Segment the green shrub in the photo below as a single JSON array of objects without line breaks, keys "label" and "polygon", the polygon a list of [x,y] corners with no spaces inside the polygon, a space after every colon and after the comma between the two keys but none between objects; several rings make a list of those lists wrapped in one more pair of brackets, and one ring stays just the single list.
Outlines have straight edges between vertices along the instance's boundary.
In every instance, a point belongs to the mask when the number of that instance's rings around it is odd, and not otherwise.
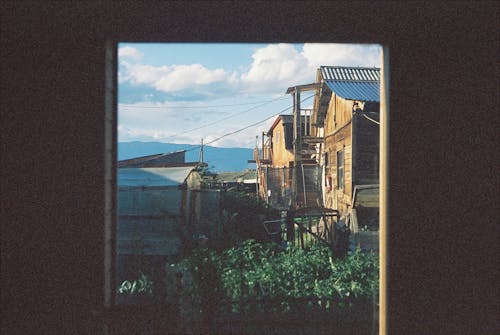
[{"label": "green shrub", "polygon": [[231,189],[221,194],[221,200],[223,236],[221,240],[227,242],[221,244],[221,249],[227,248],[248,239],[253,239],[261,241],[265,241],[268,237],[262,224],[266,220],[275,219],[279,217],[279,212],[268,207],[262,200],[255,197],[239,191]]},{"label": "green shrub", "polygon": [[378,258],[371,254],[362,253],[359,249],[342,259],[334,258],[330,249],[326,246],[314,243],[308,251],[293,247],[281,252],[275,244],[267,243],[259,243],[254,240],[247,240],[218,254],[205,248],[197,250],[183,263],[193,275],[195,293],[208,299],[224,298],[236,301],[249,298],[261,299],[272,298],[307,298],[311,297],[333,299],[340,301],[346,301],[352,298],[369,298],[378,291]]}]

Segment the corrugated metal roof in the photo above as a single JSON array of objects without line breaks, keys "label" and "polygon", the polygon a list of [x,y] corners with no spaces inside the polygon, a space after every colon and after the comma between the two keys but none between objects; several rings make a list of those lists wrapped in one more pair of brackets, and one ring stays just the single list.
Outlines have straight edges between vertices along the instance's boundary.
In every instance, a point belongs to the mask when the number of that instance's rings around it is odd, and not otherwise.
[{"label": "corrugated metal roof", "polygon": [[345,99],[351,100],[370,101],[380,102],[380,68],[349,67],[329,66],[321,66],[320,70],[322,77],[329,88],[339,96]]},{"label": "corrugated metal roof", "polygon": [[189,174],[193,169],[193,167],[172,167],[168,168],[118,168],[118,186],[150,187],[151,186],[177,186],[183,184]]},{"label": "corrugated metal roof", "polygon": [[168,167],[169,165],[180,164],[185,164],[185,150],[173,152],[145,156],[122,160],[118,161],[118,168],[128,168],[151,167]]}]

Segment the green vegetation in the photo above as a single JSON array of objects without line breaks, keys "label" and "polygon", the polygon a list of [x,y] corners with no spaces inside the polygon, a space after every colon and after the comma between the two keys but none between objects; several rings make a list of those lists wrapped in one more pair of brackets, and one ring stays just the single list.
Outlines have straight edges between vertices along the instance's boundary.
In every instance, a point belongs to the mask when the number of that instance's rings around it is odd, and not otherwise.
[{"label": "green vegetation", "polygon": [[153,291],[153,283],[148,276],[141,272],[141,273],[138,279],[132,281],[126,280],[120,285],[118,289],[118,293],[128,295],[152,295]]},{"label": "green vegetation", "polygon": [[248,239],[254,239],[260,241],[265,241],[269,239],[262,224],[263,221],[279,217],[279,212],[273,209],[268,208],[265,202],[258,198],[236,190],[229,189],[221,194],[222,224],[222,232],[223,234],[219,248],[221,250],[229,248]]},{"label": "green vegetation", "polygon": [[318,243],[311,246],[309,250],[303,250],[296,248],[290,248],[285,251],[280,251],[276,245],[269,243],[259,243],[254,240],[247,240],[220,253],[207,249],[196,249],[191,256],[182,262],[182,267],[193,275],[192,289],[190,293],[205,301],[222,298],[234,301],[242,299],[254,299],[281,298],[285,300],[289,298],[324,298],[339,301],[341,306],[353,298],[370,298],[378,291],[378,260],[373,254],[366,254],[358,250],[341,259],[336,259],[329,248]]}]

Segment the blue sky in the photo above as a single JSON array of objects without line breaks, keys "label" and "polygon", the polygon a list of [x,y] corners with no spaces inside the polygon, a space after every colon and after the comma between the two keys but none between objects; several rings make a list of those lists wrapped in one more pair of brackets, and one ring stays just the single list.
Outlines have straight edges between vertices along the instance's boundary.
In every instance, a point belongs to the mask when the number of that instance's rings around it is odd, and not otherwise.
[{"label": "blue sky", "polygon": [[[212,146],[229,147],[255,147],[256,136],[269,129],[277,114],[291,114],[292,96],[284,94],[288,87],[315,82],[317,68],[322,65],[347,66],[380,66],[380,47],[375,45],[329,44],[282,44],[180,43],[149,44],[141,43],[119,43],[118,100],[118,138],[119,142],[136,141],[151,141],[188,144],[199,144],[202,138]],[[312,106],[312,97],[302,103],[304,107]],[[314,93],[310,92],[301,98],[307,98]]]}]

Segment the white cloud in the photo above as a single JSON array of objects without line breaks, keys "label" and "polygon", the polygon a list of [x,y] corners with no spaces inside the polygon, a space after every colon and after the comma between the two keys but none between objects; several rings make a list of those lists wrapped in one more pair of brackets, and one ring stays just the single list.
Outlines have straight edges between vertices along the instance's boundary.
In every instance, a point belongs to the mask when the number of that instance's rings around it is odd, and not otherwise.
[{"label": "white cloud", "polygon": [[118,52],[120,58],[129,58],[135,60],[140,60],[145,55],[135,48],[128,46],[123,47],[119,48]]},{"label": "white cloud", "polygon": [[333,66],[358,66],[367,67],[380,66],[380,50],[379,46],[375,45],[345,44],[333,44],[307,43],[303,45],[302,55],[307,59],[309,67],[313,68],[317,68],[322,65]]},{"label": "white cloud", "polygon": [[230,76],[222,69],[210,70],[199,64],[193,64],[189,65],[174,65],[163,74],[159,80],[154,83],[155,89],[166,92],[175,92],[190,88],[192,86],[209,85],[218,82],[230,81]]},{"label": "white cloud", "polygon": [[[254,147],[256,142],[255,136],[268,129],[275,118],[271,118],[265,122],[229,136],[223,137],[225,135],[233,132],[255,122],[255,119],[241,118],[214,124],[214,118],[221,118],[218,114],[207,114],[205,109],[179,109],[153,104],[142,103],[138,105],[119,105],[118,140],[123,141],[137,140],[142,141],[154,141],[183,144],[197,144],[203,136],[205,144],[221,137],[222,138],[208,145],[220,147]],[[199,128],[200,126],[213,124],[207,127]]]},{"label": "white cloud", "polygon": [[303,68],[307,66],[307,59],[297,51],[293,45],[287,44],[272,44],[258,50],[252,55],[253,61],[249,70],[241,75],[241,79],[244,84],[247,91],[256,92],[275,92],[279,90],[284,92],[287,87],[295,85],[306,79],[307,75]]},{"label": "white cloud", "polygon": [[155,66],[139,64],[131,64],[124,61],[120,63],[124,68],[123,75],[123,79],[132,83],[137,84],[143,84],[153,86],[164,76],[168,74],[169,70],[168,66],[155,67]]},{"label": "white cloud", "polygon": [[[205,96],[214,96],[226,91],[228,95],[254,93],[283,94],[288,87],[315,82],[316,76],[316,70],[322,65],[345,66],[379,66],[380,58],[380,48],[376,45],[307,43],[301,49],[297,49],[293,44],[270,44],[262,48],[256,49],[252,56],[253,62],[244,70],[229,72],[221,68],[211,69],[207,68],[201,64],[191,64],[155,66],[144,64],[132,64],[124,60],[120,61],[119,83],[128,81],[134,84],[140,84],[149,86],[161,92],[170,93],[189,91]],[[140,52],[131,47],[122,47],[120,51],[120,56],[124,55],[132,57]]]},{"label": "white cloud", "polygon": [[[170,93],[185,100],[181,101],[160,103],[137,102],[137,106],[126,108],[120,104],[118,133],[120,141],[136,140],[178,143],[199,143],[201,137],[205,138],[205,143],[278,112],[290,104],[282,100],[280,107],[274,104],[244,115],[248,119],[237,121],[225,121],[209,127],[193,131],[187,131],[221,118],[223,113],[233,114],[238,110],[244,111],[247,107],[208,108],[182,108],[182,106],[203,106],[233,104],[237,101],[246,102],[246,94],[254,100],[264,100],[283,95],[288,87],[315,82],[316,78],[316,71],[321,65],[338,66],[380,66],[380,47],[376,45],[320,44],[304,44],[301,49],[289,44],[272,44],[256,49],[252,57],[252,63],[243,65],[236,70],[231,72],[220,68],[210,69],[200,64],[189,64],[156,66],[134,63],[130,60],[138,59],[140,52],[130,47],[120,48],[120,60],[119,83],[128,82],[134,84],[148,86],[162,92]],[[233,135],[222,138],[210,145],[225,147],[255,147],[255,134],[261,134],[261,130],[268,130],[274,118],[264,123]],[[185,92],[204,97],[198,101],[186,101]],[[311,99],[305,104],[310,105]]]},{"label": "white cloud", "polygon": [[139,64],[131,64],[123,60],[121,63],[123,67],[124,71],[120,71],[120,82],[129,81],[134,84],[144,84],[155,88],[156,90],[168,93],[177,92],[190,89],[196,89],[200,91],[201,86],[208,95],[217,88],[214,84],[235,84],[236,78],[235,73],[228,73],[222,69],[217,69],[211,70],[199,64],[164,66],[157,67],[149,65]]},{"label": "white cloud", "polygon": [[298,50],[291,44],[272,44],[258,50],[252,55],[253,61],[248,71],[241,74],[241,80],[245,85],[245,90],[252,92],[284,92],[287,88],[296,85],[306,84],[314,82],[316,78],[316,71],[321,65],[338,66],[363,66],[368,67],[379,66],[380,58],[380,48],[376,45],[342,44],[309,44],[305,43],[302,50]]}]

